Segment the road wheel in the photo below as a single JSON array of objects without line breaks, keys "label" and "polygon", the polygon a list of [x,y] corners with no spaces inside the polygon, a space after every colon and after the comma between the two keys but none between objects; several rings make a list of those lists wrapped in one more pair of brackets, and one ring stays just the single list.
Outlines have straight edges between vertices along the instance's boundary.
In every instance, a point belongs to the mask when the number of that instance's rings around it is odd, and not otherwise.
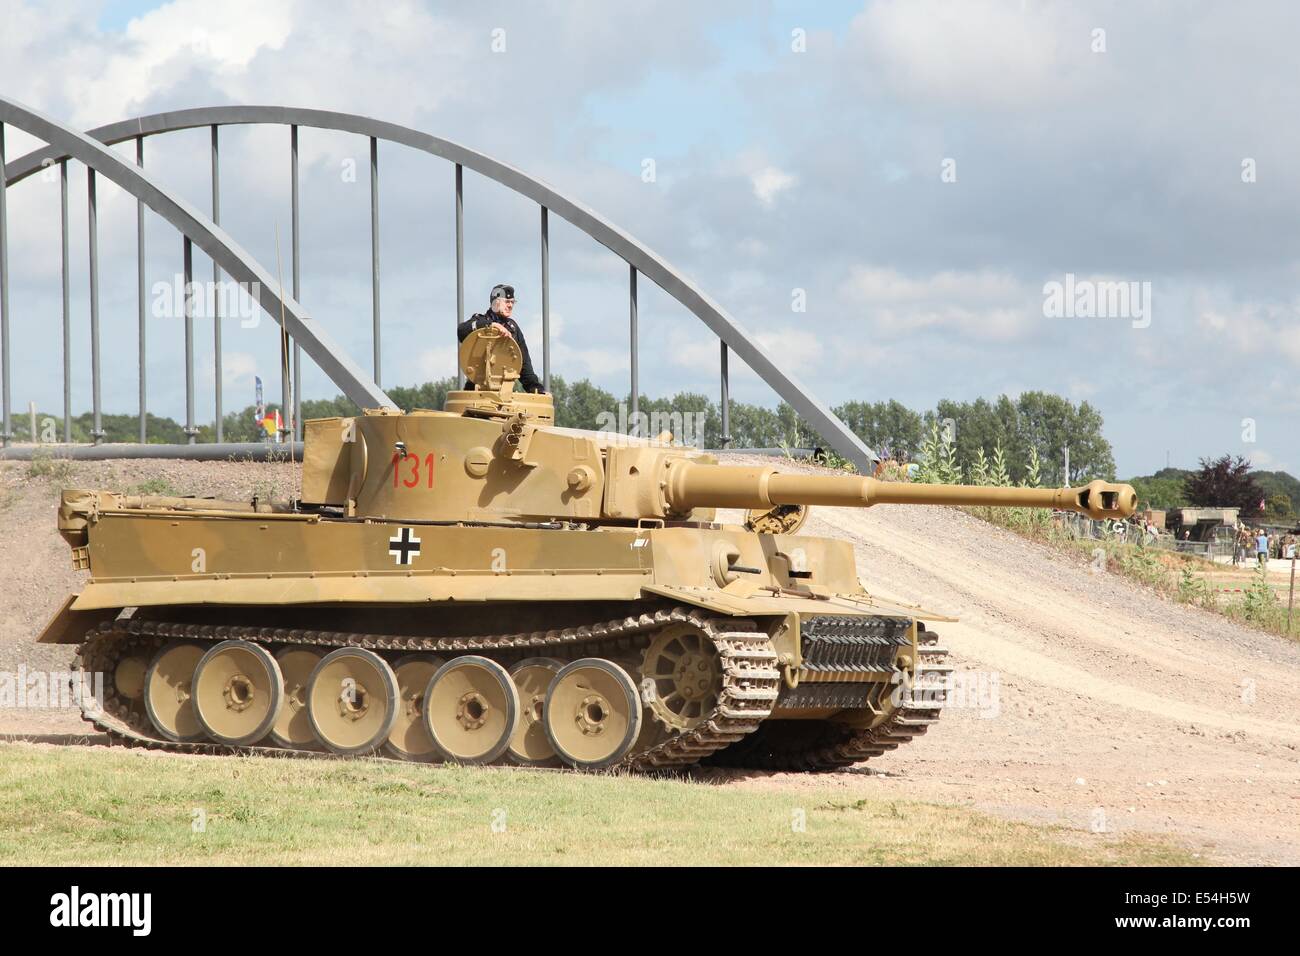
[{"label": "road wheel", "polygon": [[642,708],[636,686],[625,670],[611,661],[595,658],[584,658],[568,664],[557,674],[548,691],[544,708],[545,725],[548,737],[558,756],[567,763],[580,769],[604,769],[619,763],[632,749],[642,725]]},{"label": "road wheel", "polygon": [[162,648],[151,661],[143,683],[146,712],[155,729],[166,739],[178,742],[192,742],[202,740],[205,735],[194,710],[192,698],[192,683],[195,670],[206,649],[203,645],[190,642],[174,642]]},{"label": "road wheel", "polygon": [[324,652],[314,648],[292,645],[280,649],[274,656],[282,674],[284,685],[284,702],[270,731],[269,738],[279,746],[290,749],[318,749],[318,741],[311,725],[307,707],[307,686],[314,670],[324,656]]},{"label": "road wheel", "polygon": [[432,761],[438,759],[439,755],[428,732],[424,719],[425,693],[432,678],[444,663],[443,659],[426,655],[409,655],[398,660],[394,667],[399,689],[399,703],[396,721],[384,746],[385,753],[398,759],[417,761]]},{"label": "road wheel", "polygon": [[396,677],[388,663],[376,654],[366,649],[344,647],[329,653],[319,662],[310,679],[307,694],[308,716],[317,740],[332,752],[345,755],[362,755],[372,753],[386,741],[397,716],[398,688]]},{"label": "road wheel", "polygon": [[134,704],[143,699],[146,676],[150,663],[148,658],[138,654],[132,654],[121,658],[114,670],[114,688],[121,698]]},{"label": "road wheel", "polygon": [[564,662],[553,658],[528,658],[517,663],[509,669],[519,695],[521,707],[521,716],[508,748],[508,755],[513,762],[526,766],[545,766],[559,764],[558,759],[546,733],[544,722],[544,708],[546,693],[556,675],[564,667]]},{"label": "road wheel", "polygon": [[508,671],[498,663],[480,656],[469,655],[456,658],[440,667],[430,681],[425,693],[425,724],[435,747],[447,760],[470,764],[485,764],[493,762],[505,753],[519,721],[519,695]]},{"label": "road wheel", "polygon": [[206,652],[195,669],[193,681],[194,709],[200,725],[213,740],[229,746],[252,746],[266,736],[275,722],[284,701],[284,681],[276,660],[267,649],[255,643],[229,639],[214,646]]}]

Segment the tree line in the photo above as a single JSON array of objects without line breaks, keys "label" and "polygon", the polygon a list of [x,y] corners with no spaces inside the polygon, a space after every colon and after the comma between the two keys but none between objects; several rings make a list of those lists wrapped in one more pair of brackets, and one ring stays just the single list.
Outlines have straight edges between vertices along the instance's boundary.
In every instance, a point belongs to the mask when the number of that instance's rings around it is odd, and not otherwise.
[{"label": "tree line", "polygon": [[1300,480],[1283,471],[1254,471],[1243,456],[1224,455],[1218,458],[1201,458],[1197,469],[1164,468],[1149,476],[1141,476],[1130,479],[1144,507],[1167,510],[1193,506],[1236,507],[1240,509],[1242,519],[1250,522],[1289,523],[1296,519],[1295,505],[1300,502]]},{"label": "tree line", "polygon": [[[1061,482],[1068,446],[1071,483],[1094,478],[1114,479],[1115,466],[1111,446],[1102,434],[1103,416],[1086,401],[1076,404],[1055,394],[1033,391],[1013,399],[1004,395],[991,402],[982,398],[970,402],[940,401],[934,409],[918,412],[895,400],[875,402],[849,401],[831,409],[865,443],[884,457],[905,462],[920,460],[929,434],[937,427],[953,443],[955,464],[964,472],[975,466],[980,453],[990,456],[1001,448],[1014,483],[1024,481],[1029,461],[1037,459],[1045,484]],[[731,447],[829,448],[829,444],[784,401],[774,408],[732,400],[729,419]],[[551,379],[558,425],[586,429],[607,428],[622,404],[626,408],[629,396],[617,396],[585,379],[571,383],[556,375]],[[639,397],[639,409],[651,421],[692,416],[700,431],[692,436],[701,447],[720,448],[723,440],[720,404],[702,393],[682,392],[665,398]],[[447,392],[458,385],[449,378],[409,387],[395,386],[386,391],[402,409],[442,409]],[[264,437],[251,404],[223,416],[223,439],[234,442],[258,441]],[[303,419],[359,414],[357,406],[341,394],[331,399],[303,400]],[[138,438],[138,417],[127,413],[101,416],[107,442],[132,442]],[[170,418],[148,415],[148,441],[156,443],[185,443],[184,427]],[[73,441],[89,442],[92,421],[90,412],[73,419]],[[209,423],[198,426],[198,442],[214,441],[215,428]],[[62,416],[47,416],[55,419],[57,436],[62,436]],[[280,406],[269,402],[266,411],[271,414]]]}]

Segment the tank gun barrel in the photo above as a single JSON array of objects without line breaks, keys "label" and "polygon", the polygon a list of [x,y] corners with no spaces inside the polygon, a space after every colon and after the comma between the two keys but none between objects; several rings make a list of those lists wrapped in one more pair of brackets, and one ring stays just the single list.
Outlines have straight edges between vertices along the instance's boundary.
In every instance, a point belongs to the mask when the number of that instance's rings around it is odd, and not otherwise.
[{"label": "tank gun barrel", "polygon": [[1096,480],[1078,487],[1053,489],[888,482],[869,477],[784,474],[772,468],[701,464],[681,459],[671,464],[663,491],[672,511],[682,513],[698,507],[745,508],[769,508],[779,505],[818,505],[866,508],[878,504],[923,504],[934,505],[1050,508],[1081,513],[1095,519],[1126,518],[1135,512],[1138,498],[1132,486]]}]

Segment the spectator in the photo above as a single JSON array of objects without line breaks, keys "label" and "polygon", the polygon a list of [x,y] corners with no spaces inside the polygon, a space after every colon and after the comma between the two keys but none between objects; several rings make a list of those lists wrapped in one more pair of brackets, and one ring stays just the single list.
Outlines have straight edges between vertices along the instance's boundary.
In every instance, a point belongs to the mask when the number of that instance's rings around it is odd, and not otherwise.
[{"label": "spectator", "polygon": [[1266,532],[1261,528],[1256,539],[1257,558],[1260,565],[1266,565],[1269,557],[1269,538]]}]

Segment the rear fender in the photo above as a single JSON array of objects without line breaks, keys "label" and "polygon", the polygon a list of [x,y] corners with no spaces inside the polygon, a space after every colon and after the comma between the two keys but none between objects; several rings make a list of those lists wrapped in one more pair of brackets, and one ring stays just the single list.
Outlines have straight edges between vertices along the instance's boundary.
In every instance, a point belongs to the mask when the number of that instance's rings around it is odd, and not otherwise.
[{"label": "rear fender", "polygon": [[85,639],[85,635],[100,624],[115,619],[122,608],[104,608],[88,610],[72,610],[72,606],[79,594],[73,594],[66,598],[62,605],[49,620],[37,638],[37,643],[64,644],[79,644]]}]

